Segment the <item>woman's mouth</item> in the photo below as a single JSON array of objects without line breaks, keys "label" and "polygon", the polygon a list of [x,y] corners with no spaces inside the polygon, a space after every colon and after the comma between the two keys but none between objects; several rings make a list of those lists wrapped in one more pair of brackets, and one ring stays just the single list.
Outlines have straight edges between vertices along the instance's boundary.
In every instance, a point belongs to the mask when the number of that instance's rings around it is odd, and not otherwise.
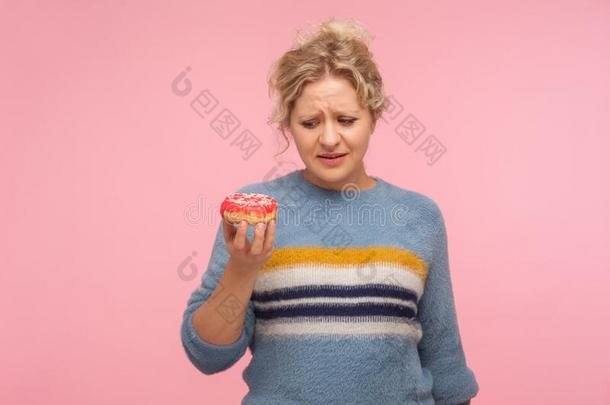
[{"label": "woman's mouth", "polygon": [[342,154],[330,155],[318,155],[318,158],[327,166],[332,167],[340,165],[345,159],[346,153]]}]

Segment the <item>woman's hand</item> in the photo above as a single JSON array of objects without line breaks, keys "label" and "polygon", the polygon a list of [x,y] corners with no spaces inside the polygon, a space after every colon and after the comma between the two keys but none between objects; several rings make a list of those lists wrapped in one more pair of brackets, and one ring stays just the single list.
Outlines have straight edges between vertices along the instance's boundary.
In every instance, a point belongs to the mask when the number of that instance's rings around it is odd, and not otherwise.
[{"label": "woman's hand", "polygon": [[267,225],[260,223],[256,225],[252,243],[247,237],[247,232],[249,224],[244,220],[242,220],[239,227],[237,227],[223,219],[224,235],[227,250],[231,260],[238,268],[245,269],[249,271],[258,270],[269,260],[272,255],[275,242],[275,233],[276,227],[275,219],[269,222]]}]

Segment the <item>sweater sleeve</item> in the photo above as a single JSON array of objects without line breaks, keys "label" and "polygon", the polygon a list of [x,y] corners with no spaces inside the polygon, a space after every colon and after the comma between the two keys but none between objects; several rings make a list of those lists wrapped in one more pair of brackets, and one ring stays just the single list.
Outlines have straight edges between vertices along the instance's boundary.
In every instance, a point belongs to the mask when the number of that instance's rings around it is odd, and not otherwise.
[{"label": "sweater sleeve", "polygon": [[216,298],[211,294],[217,289],[221,289],[223,285],[219,282],[229,258],[224,239],[223,224],[219,223],[212,251],[207,268],[203,275],[200,287],[192,292],[183,315],[181,330],[181,338],[183,347],[191,363],[201,372],[208,375],[220,372],[229,368],[241,358],[252,341],[255,320],[253,302],[249,301],[244,312],[242,306],[228,299],[217,303],[217,310],[222,311],[228,322],[235,322],[238,316],[244,316],[244,325],[241,335],[234,343],[224,345],[213,344],[202,339],[192,325],[192,318],[195,311],[209,299]]},{"label": "sweater sleeve", "polygon": [[422,328],[422,337],[418,345],[418,350],[422,367],[428,369],[432,375],[433,381],[432,393],[437,405],[456,405],[467,401],[478,393],[479,387],[474,373],[467,365],[459,331],[449,266],[447,236],[443,215],[435,202],[432,209],[433,219],[432,236],[433,240],[432,249],[427,276],[422,296],[418,306],[418,315]]}]

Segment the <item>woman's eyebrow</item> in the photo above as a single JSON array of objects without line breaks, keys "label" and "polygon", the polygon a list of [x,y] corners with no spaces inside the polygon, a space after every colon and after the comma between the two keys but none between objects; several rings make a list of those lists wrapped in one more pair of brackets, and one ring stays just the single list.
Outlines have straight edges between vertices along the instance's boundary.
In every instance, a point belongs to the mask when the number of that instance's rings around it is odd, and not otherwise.
[{"label": "woman's eyebrow", "polygon": [[[356,115],[360,112],[359,111],[353,110],[349,111],[333,111],[339,115],[349,114]],[[298,115],[298,119],[302,119],[307,117],[313,115],[317,114],[319,112],[313,112],[309,113],[306,113],[299,116]]]}]

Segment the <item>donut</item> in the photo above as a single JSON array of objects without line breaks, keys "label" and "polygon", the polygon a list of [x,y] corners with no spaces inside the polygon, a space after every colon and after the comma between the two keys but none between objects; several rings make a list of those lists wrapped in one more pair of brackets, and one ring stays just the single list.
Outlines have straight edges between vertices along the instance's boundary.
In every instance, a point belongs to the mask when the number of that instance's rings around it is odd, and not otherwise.
[{"label": "donut", "polygon": [[228,195],[221,204],[220,209],[220,213],[224,220],[233,224],[240,224],[243,219],[250,225],[255,225],[258,223],[267,223],[276,218],[277,214],[277,201],[272,197],[268,195],[260,193],[242,193],[236,192]]}]

